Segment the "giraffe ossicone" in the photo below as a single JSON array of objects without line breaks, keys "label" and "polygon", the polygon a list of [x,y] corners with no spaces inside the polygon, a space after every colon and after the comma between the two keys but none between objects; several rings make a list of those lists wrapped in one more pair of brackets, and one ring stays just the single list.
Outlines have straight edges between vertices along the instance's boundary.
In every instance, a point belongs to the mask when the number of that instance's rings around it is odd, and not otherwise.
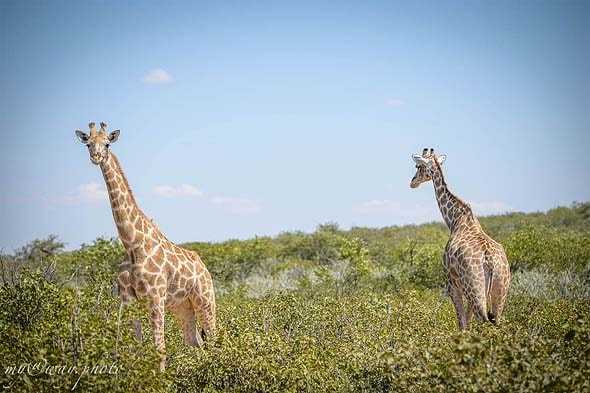
[{"label": "giraffe ossicone", "polygon": [[[155,344],[161,355],[160,370],[165,368],[164,316],[166,308],[172,312],[182,327],[185,342],[192,346],[201,344],[203,335],[208,338],[215,334],[216,326],[216,304],[212,278],[206,267],[197,253],[180,247],[168,240],[153,221],[144,214],[137,204],[118,159],[110,150],[110,145],[118,139],[120,131],[107,132],[107,123],[101,122],[98,132],[94,123],[89,123],[89,134],[76,129],[77,138],[88,147],[91,162],[100,167],[107,187],[112,212],[118,233],[126,252],[126,259],[121,265],[118,280],[119,295],[123,305],[137,299],[146,299],[149,309]],[[197,319],[202,328],[200,333],[197,329]]]},{"label": "giraffe ossicone", "polygon": [[416,165],[416,173],[410,183],[410,188],[416,188],[424,182],[433,181],[436,199],[443,218],[450,231],[450,236],[443,255],[443,263],[448,280],[447,289],[455,307],[460,330],[467,330],[473,313],[480,320],[496,323],[502,314],[507,296],[511,277],[510,269],[506,254],[501,244],[495,241],[484,231],[469,205],[449,191],[442,170],[442,164],[445,160],[446,155],[436,155],[433,149],[425,149],[421,155],[415,153],[412,158]]}]

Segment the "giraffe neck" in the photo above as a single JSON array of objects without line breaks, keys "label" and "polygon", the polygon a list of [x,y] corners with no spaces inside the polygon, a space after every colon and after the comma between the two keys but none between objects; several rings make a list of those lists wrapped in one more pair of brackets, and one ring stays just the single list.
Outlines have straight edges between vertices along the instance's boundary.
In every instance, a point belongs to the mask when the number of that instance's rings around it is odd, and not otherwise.
[{"label": "giraffe neck", "polygon": [[133,250],[144,249],[146,242],[160,234],[159,230],[144,214],[138,206],[136,202],[125,175],[119,162],[115,155],[110,151],[107,159],[100,164],[100,167],[105,181],[109,196],[113,217],[121,240],[128,253],[132,256]]},{"label": "giraffe neck", "polygon": [[465,223],[470,226],[473,225],[479,227],[479,223],[477,219],[473,214],[469,205],[456,196],[449,190],[444,178],[441,168],[436,159],[432,169],[432,178],[434,186],[436,199],[443,218],[447,226],[452,233],[459,229],[461,223]]}]

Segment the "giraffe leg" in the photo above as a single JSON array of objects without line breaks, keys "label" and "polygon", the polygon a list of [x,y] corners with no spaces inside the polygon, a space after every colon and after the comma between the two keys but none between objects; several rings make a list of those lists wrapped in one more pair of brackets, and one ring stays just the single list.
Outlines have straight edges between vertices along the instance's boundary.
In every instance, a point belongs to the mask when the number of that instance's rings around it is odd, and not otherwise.
[{"label": "giraffe leg", "polygon": [[465,323],[466,329],[468,329],[472,318],[474,313],[473,307],[471,307],[468,303],[465,312]]},{"label": "giraffe leg", "polygon": [[470,259],[464,265],[461,277],[461,283],[464,290],[464,294],[467,300],[468,304],[472,309],[477,319],[481,321],[488,321],[484,271],[482,263],[474,259]]},{"label": "giraffe leg", "polygon": [[196,318],[194,307],[193,307],[191,302],[187,299],[182,303],[175,308],[173,312],[178,322],[181,326],[183,331],[184,340],[187,345],[194,346],[202,346],[202,341],[200,335],[197,333]]},{"label": "giraffe leg", "polygon": [[203,340],[204,340],[215,335],[216,331],[216,310],[215,295],[211,287],[208,292],[196,294],[190,298],[196,314],[202,327],[200,334]]},{"label": "giraffe leg", "polygon": [[463,304],[462,293],[461,289],[457,286],[453,285],[449,285],[449,294],[454,305],[456,313],[459,329],[462,331],[466,330],[467,326],[467,322],[466,315]]},{"label": "giraffe leg", "polygon": [[153,330],[154,341],[156,348],[160,354],[160,361],[159,365],[160,371],[164,370],[166,365],[165,344],[164,332],[165,310],[165,299],[157,296],[151,299],[149,307],[150,307],[150,318]]},{"label": "giraffe leg", "polygon": [[502,314],[507,296],[510,279],[510,271],[507,262],[498,265],[492,277],[489,290],[490,308],[488,315],[489,320],[496,325]]},{"label": "giraffe leg", "polygon": [[[118,279],[118,290],[120,299],[123,306],[127,306],[132,302],[137,299],[135,292],[130,282],[130,274],[128,270],[124,270],[119,274]],[[138,341],[143,341],[142,331],[141,326],[141,322],[137,319],[132,320],[132,327],[134,334]]]}]

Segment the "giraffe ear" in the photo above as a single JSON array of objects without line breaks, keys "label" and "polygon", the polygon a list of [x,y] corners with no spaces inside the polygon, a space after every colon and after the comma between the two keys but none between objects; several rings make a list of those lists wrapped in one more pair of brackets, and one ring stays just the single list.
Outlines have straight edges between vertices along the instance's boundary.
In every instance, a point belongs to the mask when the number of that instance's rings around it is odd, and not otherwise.
[{"label": "giraffe ear", "polygon": [[120,130],[116,130],[112,132],[109,135],[108,140],[109,138],[109,143],[113,143],[118,139],[120,132]]},{"label": "giraffe ear", "polygon": [[412,158],[416,164],[421,165],[427,165],[429,164],[429,160],[424,159],[421,155],[415,154],[411,156],[413,157]]},{"label": "giraffe ear", "polygon": [[436,157],[439,164],[442,165],[446,159],[447,157],[447,156],[443,154],[441,155],[440,155]]},{"label": "giraffe ear", "polygon": [[75,133],[81,143],[86,144],[88,143],[89,138],[88,134],[85,133],[79,130],[76,130]]}]

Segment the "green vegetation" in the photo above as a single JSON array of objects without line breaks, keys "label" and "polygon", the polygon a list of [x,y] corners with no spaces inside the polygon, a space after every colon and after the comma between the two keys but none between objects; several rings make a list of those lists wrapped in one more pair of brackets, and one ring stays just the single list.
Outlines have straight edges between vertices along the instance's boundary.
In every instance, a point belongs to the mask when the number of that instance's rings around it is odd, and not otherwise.
[{"label": "green vegetation", "polygon": [[[66,253],[55,237],[32,242],[14,254],[2,256],[0,296],[0,384],[8,390],[37,392],[63,390],[116,392],[135,391],[158,392],[251,392],[514,391],[590,391],[590,203],[533,214],[517,213],[480,219],[486,231],[505,245],[513,270],[513,281],[505,313],[499,326],[474,322],[469,333],[458,333],[452,303],[444,296],[441,257],[448,235],[443,224],[340,230],[336,224],[322,225],[312,234],[295,232],[241,241],[233,240],[221,243],[189,243],[187,247],[198,251],[214,276],[218,295],[218,336],[203,348],[187,348],[173,318],[166,316],[168,367],[165,373],[156,372],[157,355],[152,344],[147,314],[138,303],[120,313],[113,283],[124,251],[117,241],[100,239],[75,251]],[[146,338],[139,343],[131,333],[130,320],[140,317]]]}]

